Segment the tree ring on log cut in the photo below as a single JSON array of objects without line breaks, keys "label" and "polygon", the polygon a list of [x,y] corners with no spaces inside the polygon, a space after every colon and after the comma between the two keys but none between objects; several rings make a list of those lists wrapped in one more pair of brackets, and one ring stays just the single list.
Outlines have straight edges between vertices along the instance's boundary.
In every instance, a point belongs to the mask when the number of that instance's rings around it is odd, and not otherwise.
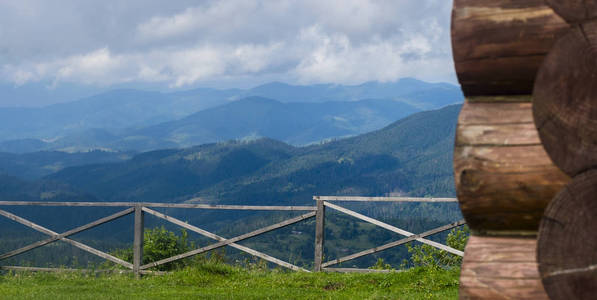
[{"label": "tree ring on log cut", "polygon": [[566,173],[572,176],[597,166],[597,21],[592,21],[575,27],[558,41],[545,60],[538,73],[533,92],[533,113],[536,126],[543,145],[554,163]]},{"label": "tree ring on log cut", "polygon": [[551,299],[595,299],[597,292],[597,235],[595,231],[597,227],[597,170],[591,170],[575,177],[572,182],[557,195],[546,209],[540,227],[538,239],[537,254],[539,269],[545,288]]},{"label": "tree ring on log cut", "polygon": [[554,11],[568,22],[571,23],[576,23],[588,20],[597,17],[597,0],[546,0],[547,4],[554,9]]}]

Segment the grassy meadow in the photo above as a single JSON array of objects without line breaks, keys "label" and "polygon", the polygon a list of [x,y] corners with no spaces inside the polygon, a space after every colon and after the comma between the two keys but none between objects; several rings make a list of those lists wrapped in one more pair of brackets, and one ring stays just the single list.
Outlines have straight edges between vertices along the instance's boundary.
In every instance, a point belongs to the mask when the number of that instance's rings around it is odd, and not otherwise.
[{"label": "grassy meadow", "polygon": [[260,268],[250,269],[218,263],[191,266],[161,276],[148,275],[137,281],[132,274],[102,273],[54,273],[6,272],[0,276],[0,299],[201,299],[456,299],[458,294],[458,283],[459,269],[425,268],[414,268],[402,272],[357,274],[335,273],[315,273],[291,272],[278,269],[273,270]]}]

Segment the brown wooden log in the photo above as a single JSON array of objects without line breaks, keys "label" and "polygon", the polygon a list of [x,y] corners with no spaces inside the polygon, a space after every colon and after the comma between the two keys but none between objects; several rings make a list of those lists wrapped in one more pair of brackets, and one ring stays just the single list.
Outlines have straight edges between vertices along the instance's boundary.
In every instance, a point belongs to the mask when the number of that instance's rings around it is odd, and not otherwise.
[{"label": "brown wooden log", "polygon": [[591,170],[575,177],[570,184],[557,195],[546,209],[539,231],[537,255],[539,264],[539,269],[545,288],[551,299],[595,299],[597,295],[597,234],[595,230],[597,226],[597,170]]},{"label": "brown wooden log", "polygon": [[557,38],[566,32],[569,25],[541,0],[454,0],[451,31],[454,61],[457,74],[465,96],[486,95],[498,95],[531,94],[536,73],[544,58]]},{"label": "brown wooden log", "polygon": [[535,254],[536,242],[535,238],[489,237],[471,236],[465,249],[460,278],[460,299],[548,299],[541,282],[537,267]]},{"label": "brown wooden log", "polygon": [[590,168],[597,167],[597,50],[597,22],[593,21],[576,27],[558,41],[546,59],[538,74],[534,90],[533,112],[542,143],[555,164],[568,174],[572,176]]},{"label": "brown wooden log", "polygon": [[546,0],[549,6],[553,8],[555,12],[567,21],[571,23],[575,23],[587,20],[593,18],[597,17],[597,1],[593,0]]},{"label": "brown wooden log", "polygon": [[486,102],[472,103],[466,102],[460,114],[457,128],[454,155],[455,184],[460,207],[469,227],[478,235],[492,234],[513,235],[536,234],[543,210],[556,193],[568,182],[569,178],[552,163],[542,147],[533,123],[530,103],[490,103]]}]

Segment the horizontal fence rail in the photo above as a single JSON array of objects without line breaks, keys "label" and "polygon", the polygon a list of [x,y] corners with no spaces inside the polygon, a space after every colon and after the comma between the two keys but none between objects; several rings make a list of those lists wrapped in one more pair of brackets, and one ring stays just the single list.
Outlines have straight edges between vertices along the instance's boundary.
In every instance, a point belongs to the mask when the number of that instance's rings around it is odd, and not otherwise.
[{"label": "horizontal fence rail", "polygon": [[[0,208],[0,215],[49,236],[50,237],[0,255],[0,261],[10,258],[58,241],[65,242],[82,250],[126,268],[138,277],[142,274],[163,274],[163,272],[152,271],[148,269],[227,246],[234,248],[291,270],[309,272],[303,268],[242,245],[238,242],[315,217],[315,247],[314,270],[330,272],[377,272],[367,269],[345,268],[332,268],[331,266],[388,249],[413,241],[420,242],[462,257],[463,252],[450,247],[424,238],[465,224],[462,220],[421,233],[415,234],[332,203],[332,201],[389,202],[456,202],[456,198],[371,197],[314,196],[317,206],[259,206],[237,205],[221,205],[186,203],[121,202],[61,202],[21,201],[0,201],[0,206],[80,207],[127,207],[126,209],[62,233],[58,233]],[[231,238],[223,237],[152,209],[150,208],[171,208],[196,209],[270,211],[308,211],[308,213],[295,217]],[[325,213],[326,207],[405,236],[405,238],[323,263]],[[144,219],[145,213],[217,241],[215,243],[157,261],[143,264],[143,245]],[[134,215],[133,263],[128,262],[72,239],[68,237],[132,214]],[[4,270],[55,271],[64,269],[11,266],[0,266]]]},{"label": "horizontal fence rail", "polygon": [[179,203],[162,203],[140,202],[57,202],[13,201],[0,201],[0,206],[40,206],[73,207],[133,207],[138,206],[143,207],[166,208],[178,208],[201,209],[230,210],[251,210],[274,211],[316,211],[316,206],[258,206],[236,205],[221,205],[201,204]]},{"label": "horizontal fence rail", "polygon": [[[26,246],[0,255],[0,261],[16,256],[59,240],[66,242],[87,252],[120,265],[132,271],[137,277],[143,274],[160,274],[160,272],[149,271],[147,269],[196,255],[225,246],[230,246],[249,254],[258,257],[275,264],[297,271],[309,271],[261,252],[235,243],[246,239],[297,223],[315,216],[317,207],[313,206],[258,206],[236,205],[219,205],[180,203],[118,202],[56,202],[0,201],[0,206],[30,206],[53,207],[128,207],[127,209],[60,234],[50,230],[42,226],[6,211],[0,209],[0,215],[50,236],[49,238],[36,242]],[[222,210],[280,211],[310,211],[310,212],[233,238],[227,239],[149,208],[157,208],[211,209]],[[152,215],[189,230],[219,241],[213,244],[178,255],[147,264],[142,265],[143,255],[142,247],[143,243],[144,217],[145,213]],[[67,238],[67,237],[115,220],[130,214],[134,214],[133,264],[84,244]],[[0,266],[0,269],[13,270],[50,271],[55,269],[49,268],[44,268],[9,266]]]},{"label": "horizontal fence rail", "polygon": [[457,198],[432,198],[410,197],[372,197],[350,196],[314,196],[313,199],[317,201],[349,201],[372,202],[457,202]]},{"label": "horizontal fence rail", "polygon": [[[443,203],[457,202],[457,198],[425,198],[403,197],[367,197],[345,196],[314,196],[313,199],[317,202],[316,231],[314,267],[315,271],[352,272],[368,272],[368,269],[343,268],[331,268],[329,267],[364,256],[372,254],[398,246],[409,242],[416,241],[423,243],[461,257],[464,255],[463,251],[458,250],[443,244],[423,238],[431,235],[458,227],[465,224],[465,220],[461,220],[435,228],[419,234],[415,234],[378,220],[329,202],[333,201],[385,202],[420,202]],[[406,237],[402,239],[356,253],[329,261],[323,262],[324,243],[325,211],[326,207],[330,208],[361,220],[378,226]]]}]

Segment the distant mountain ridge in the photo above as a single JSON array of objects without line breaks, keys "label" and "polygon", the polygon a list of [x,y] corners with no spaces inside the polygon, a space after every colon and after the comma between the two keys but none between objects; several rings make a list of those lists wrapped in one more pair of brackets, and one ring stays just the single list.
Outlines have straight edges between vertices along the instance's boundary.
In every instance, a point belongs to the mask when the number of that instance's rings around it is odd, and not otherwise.
[{"label": "distant mountain ridge", "polygon": [[394,123],[383,129],[366,134],[319,145],[298,148],[270,139],[261,139],[248,142],[237,141],[203,145],[185,149],[158,150],[137,155],[132,159],[121,163],[99,164],[67,168],[45,178],[53,182],[62,182],[102,201],[140,201],[181,202],[198,196],[209,203],[282,204],[307,204],[315,194],[381,195],[395,193],[417,196],[454,196],[451,155],[456,121],[460,106],[456,105],[433,111],[418,113]]},{"label": "distant mountain ridge", "polygon": [[327,139],[361,134],[381,128],[395,121],[418,111],[418,109],[404,103],[390,100],[365,100],[350,102],[294,103],[283,103],[271,99],[259,97],[249,97],[229,104],[198,112],[179,120],[160,124],[135,131],[130,135],[137,136],[142,136],[169,141],[183,147],[213,142],[235,139],[265,137],[282,141],[295,145],[303,145]]},{"label": "distant mountain ridge", "polygon": [[[112,145],[124,149],[146,150],[166,147],[189,146],[186,142],[181,143],[175,138],[157,140],[152,137],[129,135],[130,132],[162,123],[181,121],[192,114],[256,96],[276,100],[284,104],[303,103],[315,104],[334,102],[352,102],[370,99],[382,100],[402,103],[401,110],[415,111],[438,108],[449,104],[461,102],[463,98],[459,88],[453,85],[442,83],[428,83],[412,79],[404,79],[391,83],[383,83],[371,82],[353,86],[325,84],[298,86],[280,83],[270,83],[246,90],[236,89],[221,90],[213,89],[198,89],[171,93],[151,92],[132,90],[117,90],[104,93],[77,101],[53,105],[41,108],[0,108],[0,151],[15,152],[26,152],[44,150],[60,150],[85,151],[100,148],[109,148],[106,142],[92,141],[84,145],[73,143],[74,136],[95,135],[99,134],[111,141],[121,139],[122,141]],[[398,113],[396,117],[377,127],[366,127],[375,123],[375,118],[385,119],[377,115],[371,116],[369,121],[360,123],[366,126],[355,130],[355,124],[346,125],[350,130],[337,130],[322,138],[357,134],[379,128],[403,116]],[[315,141],[319,138],[305,137],[297,137],[281,138],[291,143],[302,144]],[[317,106],[312,106],[312,113],[321,115],[323,111],[317,111]],[[238,137],[239,135],[226,135],[216,140]],[[207,142],[211,139],[199,138],[195,142]],[[329,106],[321,105],[321,109],[329,109]],[[247,113],[260,113],[248,110]]]},{"label": "distant mountain ridge", "polygon": [[459,102],[463,97],[461,91],[457,86],[445,83],[429,83],[411,78],[404,78],[394,82],[366,82],[362,84],[350,86],[331,84],[320,84],[304,86],[299,86],[278,82],[274,82],[255,87],[249,90],[242,95],[247,96],[259,96],[279,100],[283,102],[314,102],[337,101],[354,101],[364,99],[388,99],[400,101],[405,101],[416,106],[421,109],[432,109]]},{"label": "distant mountain ridge", "polygon": [[96,149],[111,151],[146,151],[167,148],[179,148],[234,139],[251,139],[266,137],[280,140],[295,145],[304,145],[332,138],[352,136],[378,129],[419,110],[407,104],[398,101],[373,99],[349,102],[295,103],[282,103],[275,100],[259,97],[249,97],[195,113],[181,119],[142,128],[123,129],[116,133],[103,129],[90,129],[74,133],[52,141],[44,141],[33,139],[13,140],[0,142],[0,151],[22,153],[41,151],[50,151],[83,152]]}]

